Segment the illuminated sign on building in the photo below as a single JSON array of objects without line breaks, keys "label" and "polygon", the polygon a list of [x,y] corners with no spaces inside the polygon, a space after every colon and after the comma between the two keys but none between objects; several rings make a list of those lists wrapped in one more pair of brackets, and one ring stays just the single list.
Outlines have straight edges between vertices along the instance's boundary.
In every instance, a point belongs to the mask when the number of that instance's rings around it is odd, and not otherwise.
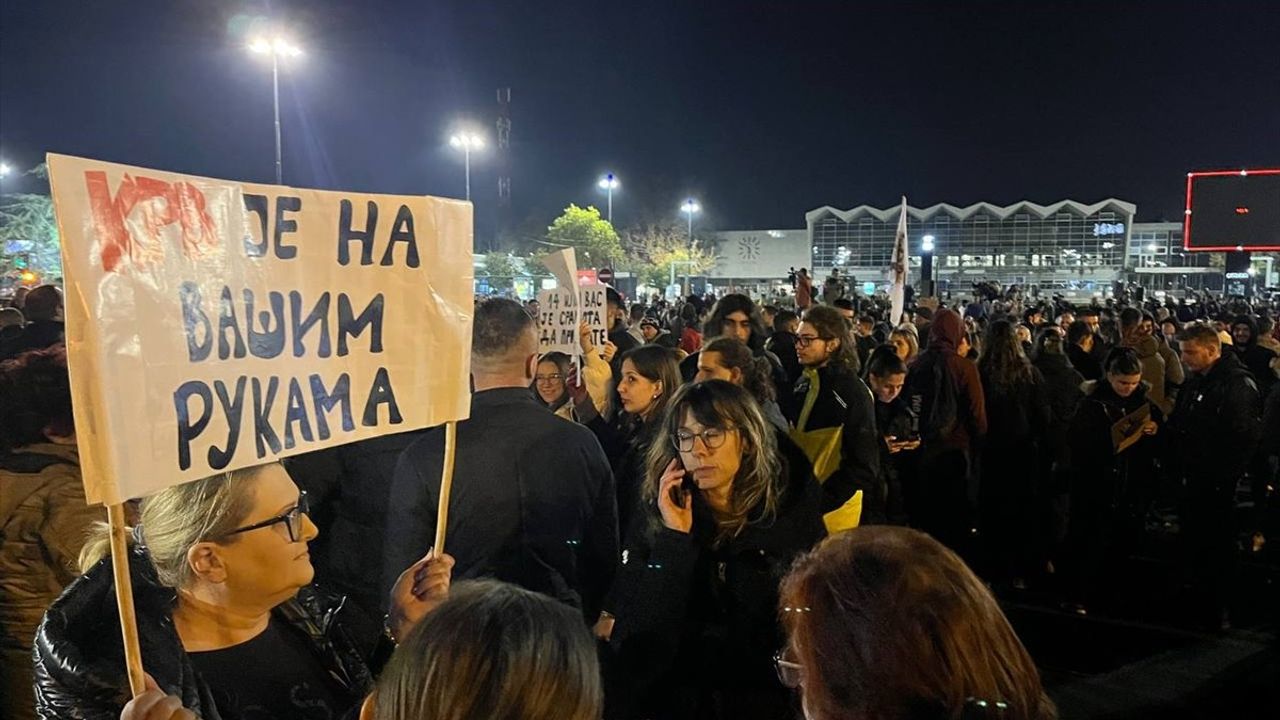
[{"label": "illuminated sign on building", "polygon": [[1095,223],[1093,226],[1093,237],[1114,236],[1125,235],[1125,227],[1124,223]]}]

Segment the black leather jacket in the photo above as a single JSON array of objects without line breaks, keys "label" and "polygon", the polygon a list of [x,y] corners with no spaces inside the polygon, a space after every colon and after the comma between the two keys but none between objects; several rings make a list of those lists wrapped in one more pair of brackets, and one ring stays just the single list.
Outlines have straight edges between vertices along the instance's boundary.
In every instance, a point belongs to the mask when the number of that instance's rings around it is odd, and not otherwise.
[{"label": "black leather jacket", "polygon": [[[34,651],[36,710],[41,719],[116,720],[129,698],[110,558],[106,558],[72,583],[47,611],[36,634]],[[274,610],[275,615],[309,638],[319,660],[329,672],[334,685],[348,693],[354,710],[373,685],[373,675],[392,650],[390,642],[383,639],[376,624],[346,605],[345,599],[309,586]],[[165,692],[182,698],[183,705],[205,720],[221,720],[209,690],[184,651],[172,619],[175,591],[161,585],[144,549],[136,547],[129,554],[143,666]]]}]

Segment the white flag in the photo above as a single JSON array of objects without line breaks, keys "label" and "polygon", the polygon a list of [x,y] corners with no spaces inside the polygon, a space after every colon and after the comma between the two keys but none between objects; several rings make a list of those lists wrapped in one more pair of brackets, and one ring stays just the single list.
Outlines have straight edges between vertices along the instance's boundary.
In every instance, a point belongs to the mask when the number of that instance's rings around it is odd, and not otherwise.
[{"label": "white flag", "polygon": [[891,279],[890,299],[891,303],[891,323],[895,328],[900,322],[905,309],[905,287],[909,262],[907,239],[907,199],[903,195],[900,217],[896,233],[894,245],[889,271]]}]

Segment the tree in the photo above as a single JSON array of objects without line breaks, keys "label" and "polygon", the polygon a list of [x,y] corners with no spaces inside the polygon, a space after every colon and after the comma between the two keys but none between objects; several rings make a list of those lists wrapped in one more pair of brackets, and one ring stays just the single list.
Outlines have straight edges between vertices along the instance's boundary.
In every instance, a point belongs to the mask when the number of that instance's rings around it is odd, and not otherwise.
[{"label": "tree", "polygon": [[[60,278],[62,274],[60,240],[51,198],[48,194],[26,193],[14,193],[0,197],[0,251],[8,268],[16,267],[15,261],[19,255],[29,260],[29,268],[45,278]],[[47,179],[46,165],[42,164],[26,172],[42,179]]]},{"label": "tree", "polygon": [[581,208],[571,203],[547,230],[546,241],[552,247],[571,247],[576,250],[579,267],[588,267],[602,268],[614,263],[624,255],[618,235],[611,224],[603,218],[595,207]]},{"label": "tree", "polygon": [[490,287],[497,291],[509,290],[513,284],[513,280],[520,272],[511,256],[500,252],[489,252],[484,257],[485,274],[489,279]]},{"label": "tree", "polygon": [[653,223],[626,230],[624,240],[628,269],[636,275],[640,282],[652,287],[665,287],[670,281],[672,262],[678,263],[675,267],[676,276],[689,275],[702,275],[714,267],[716,259],[714,253],[705,248],[712,247],[710,242],[700,241],[690,248],[686,229],[675,223]]}]

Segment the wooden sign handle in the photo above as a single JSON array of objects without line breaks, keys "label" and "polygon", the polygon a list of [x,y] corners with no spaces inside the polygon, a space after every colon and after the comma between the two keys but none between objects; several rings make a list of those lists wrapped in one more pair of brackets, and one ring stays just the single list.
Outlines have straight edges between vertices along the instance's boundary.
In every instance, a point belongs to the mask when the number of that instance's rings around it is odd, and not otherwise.
[{"label": "wooden sign handle", "polygon": [[454,472],[457,440],[457,421],[450,421],[445,424],[445,440],[443,464],[435,537],[433,547],[433,556],[438,557],[444,553],[448,515],[450,495]]},{"label": "wooden sign handle", "polygon": [[126,667],[132,697],[139,697],[145,690],[145,683],[130,575],[127,538],[129,532],[124,519],[124,507],[121,503],[107,506],[114,580],[120,621]]}]

